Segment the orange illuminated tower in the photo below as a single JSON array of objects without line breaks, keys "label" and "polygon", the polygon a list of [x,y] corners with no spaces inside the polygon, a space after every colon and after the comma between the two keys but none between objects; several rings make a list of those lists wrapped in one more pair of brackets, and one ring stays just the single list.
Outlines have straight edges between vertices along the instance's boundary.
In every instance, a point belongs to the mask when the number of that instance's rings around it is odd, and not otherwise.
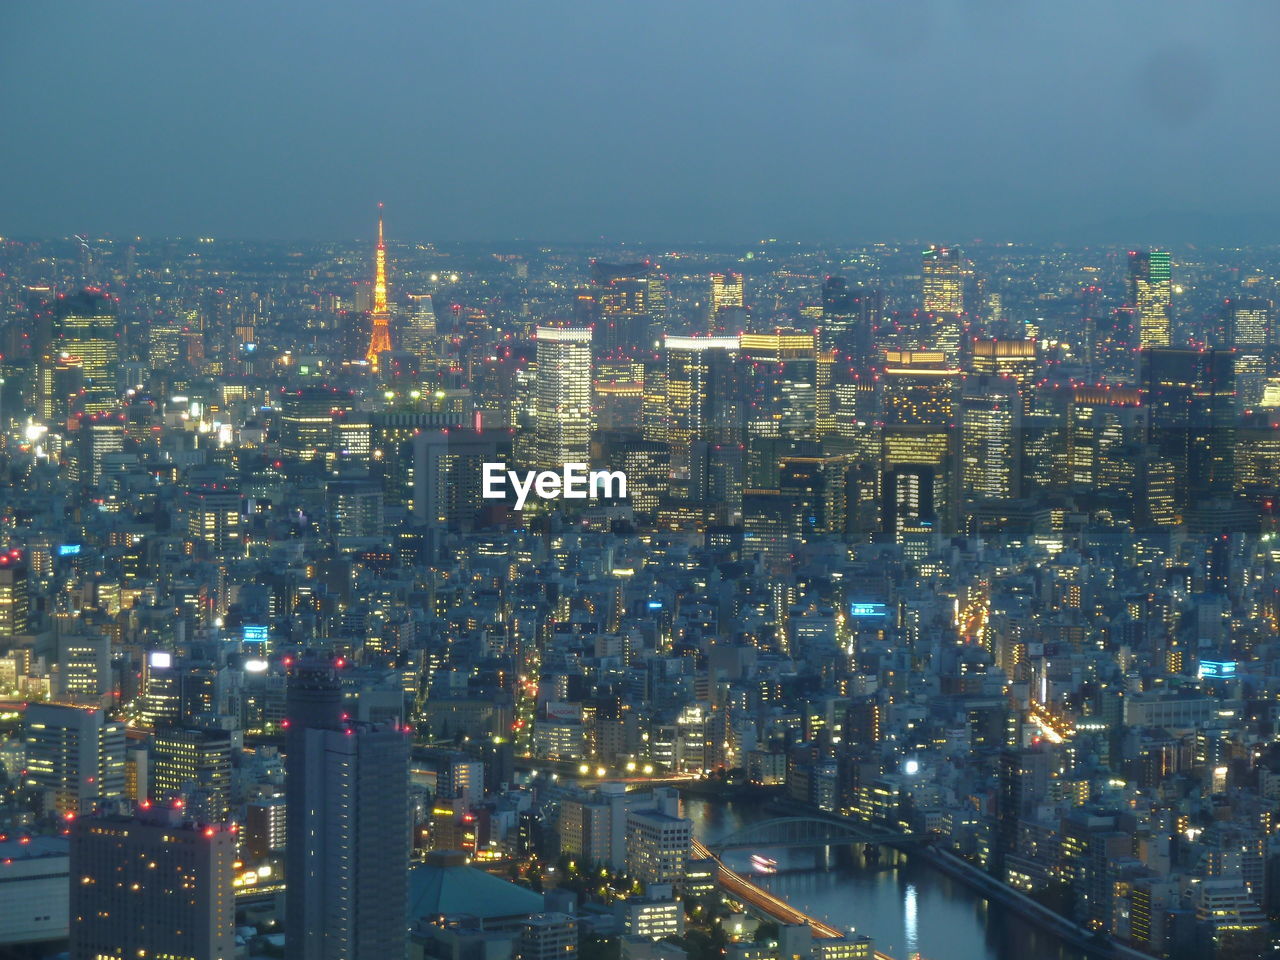
[{"label": "orange illuminated tower", "polygon": [[373,371],[377,373],[379,362],[379,355],[392,349],[389,328],[390,317],[387,304],[386,255],[383,233],[382,204],[379,204],[378,241],[376,251],[376,270],[374,290],[374,304],[371,316],[371,334],[366,359]]}]

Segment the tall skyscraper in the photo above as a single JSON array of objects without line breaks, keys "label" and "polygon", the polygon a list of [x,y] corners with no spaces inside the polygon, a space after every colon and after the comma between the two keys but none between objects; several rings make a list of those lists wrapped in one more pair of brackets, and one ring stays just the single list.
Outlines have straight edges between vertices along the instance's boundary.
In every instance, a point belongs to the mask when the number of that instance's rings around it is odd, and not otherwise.
[{"label": "tall skyscraper", "polygon": [[188,535],[196,544],[204,557],[220,557],[244,554],[241,536],[241,495],[239,489],[224,483],[205,483],[187,490],[184,507],[187,513]]},{"label": "tall skyscraper", "polygon": [[375,263],[374,300],[370,317],[371,325],[370,341],[366,355],[366,360],[374,373],[378,371],[380,354],[393,350],[390,335],[390,316],[387,299],[386,252],[383,229],[382,203],[379,207],[378,234]]},{"label": "tall skyscraper", "polygon": [[124,792],[124,768],[125,736],[123,723],[106,720],[101,709],[46,703],[31,703],[25,712],[24,722],[27,768],[23,786],[39,794],[41,809],[62,815],[84,813],[100,801],[121,798]]},{"label": "tall skyscraper", "polygon": [[769,333],[743,334],[739,339],[741,381],[744,392],[746,431],[749,437],[786,437],[796,439],[818,439],[819,400],[827,404],[825,409],[829,414],[829,354],[820,357],[813,333],[787,329],[776,329]]},{"label": "tall skyscraper", "polygon": [[68,477],[83,485],[96,486],[102,478],[107,465],[108,455],[120,453],[124,448],[125,414],[109,412],[97,412],[79,418],[74,441],[68,455]]},{"label": "tall skyscraper", "polygon": [[1235,374],[1238,402],[1240,410],[1256,409],[1261,403],[1266,385],[1271,338],[1271,301],[1261,298],[1230,298],[1224,302],[1223,317],[1227,344],[1235,350]]},{"label": "tall skyscraper", "polygon": [[1146,440],[1146,413],[1139,390],[1135,388],[1080,387],[1074,390],[1066,410],[1065,435],[1065,479],[1069,485],[1080,488],[1117,492],[1131,484],[1135,476],[1131,456],[1132,447]]},{"label": "tall skyscraper", "polygon": [[291,458],[311,460],[323,455],[333,444],[333,429],[335,418],[352,407],[352,396],[350,392],[322,386],[307,386],[281,392],[279,402],[281,411],[280,424],[282,452]]},{"label": "tall skyscraper", "polygon": [[956,465],[956,408],[960,371],[949,365],[943,353],[935,351],[893,352],[886,353],[887,365],[883,373],[884,413],[882,448],[884,519],[887,531],[901,532],[894,524],[910,516],[918,505],[920,518],[931,519],[943,533],[953,531],[957,520],[958,480]]},{"label": "tall skyscraper", "polygon": [[1106,311],[1097,308],[1092,315],[1084,317],[1085,357],[1091,378],[1117,383],[1132,383],[1135,373],[1135,354],[1137,335],[1137,312],[1134,307],[1126,305]]},{"label": "tall skyscraper", "polygon": [[127,958],[171,958],[175,960],[235,960],[235,944],[234,863],[236,855],[236,833],[228,827],[198,823],[180,808],[151,808],[138,811],[138,816],[106,815],[81,818],[74,826],[70,851],[70,960],[123,960]]},{"label": "tall skyscraper", "polygon": [[836,275],[825,277],[822,288],[822,315],[824,328],[853,316],[853,305],[846,278]]},{"label": "tall skyscraper", "polygon": [[305,660],[290,675],[287,694],[286,781],[287,816],[286,893],[286,957],[290,960],[385,960],[405,953],[409,830],[408,767],[409,736],[399,726],[352,722],[343,711],[342,689],[335,667]]},{"label": "tall skyscraper", "polygon": [[932,246],[922,254],[922,306],[926,312],[958,314],[964,311],[964,278],[960,248]]},{"label": "tall skyscraper", "polygon": [[962,496],[967,500],[1005,500],[1020,496],[1022,401],[1015,381],[979,376],[966,383],[961,401],[960,420],[961,450],[960,459]]},{"label": "tall skyscraper", "polygon": [[712,273],[710,277],[710,298],[708,306],[708,322],[710,332],[721,331],[735,332],[725,325],[736,314],[740,316],[745,309],[745,291],[743,274],[729,271]]},{"label": "tall skyscraper", "polygon": [[504,462],[510,452],[511,436],[508,430],[447,430],[423,430],[413,438],[413,511],[418,520],[425,523],[432,534],[432,549],[439,545],[442,533],[469,531],[475,527],[482,511],[489,503],[482,498],[483,482],[483,463],[488,462]]},{"label": "tall skyscraper", "polygon": [[677,477],[688,476],[690,445],[697,441],[720,443],[740,443],[742,426],[738,398],[739,392],[734,381],[734,361],[739,345],[738,337],[669,337],[665,338],[666,358],[666,437],[671,450],[671,467]]},{"label": "tall skyscraper", "polygon": [[1128,259],[1129,271],[1129,305],[1135,311],[1140,346],[1144,348],[1171,345],[1172,291],[1170,254],[1166,251],[1130,251]]},{"label": "tall skyscraper", "polygon": [[592,412],[592,329],[584,328],[538,326],[537,331],[537,367],[534,397],[534,456],[537,466],[544,469],[559,469],[566,463],[588,463]]},{"label": "tall skyscraper", "polygon": [[923,252],[922,263],[922,306],[932,325],[921,331],[921,339],[928,348],[943,351],[949,360],[957,361],[963,332],[961,316],[964,312],[965,273],[963,260],[959,248],[934,246]]},{"label": "tall skyscraper", "polygon": [[91,288],[75,295],[59,298],[55,310],[54,333],[55,354],[80,358],[84,393],[80,400],[80,409],[87,413],[96,413],[113,409],[117,405],[121,331],[114,301]]},{"label": "tall skyscraper", "polygon": [[846,279],[840,276],[829,276],[824,281],[822,292],[822,316],[820,332],[820,344],[823,350],[837,350],[861,369],[871,360],[874,350],[874,334],[883,313],[883,298],[881,290],[859,287],[850,288]]},{"label": "tall skyscraper", "polygon": [[414,499],[415,465],[412,443],[413,438],[426,431],[461,428],[471,425],[473,418],[465,414],[453,411],[408,411],[395,410],[375,413],[370,416],[370,475],[382,480],[386,506],[408,505]]},{"label": "tall skyscraper", "polygon": [[592,293],[598,307],[599,321],[595,338],[596,349],[603,355],[611,355],[620,348],[633,348],[647,343],[653,273],[653,265],[648,261],[623,264],[614,264],[593,260],[591,264]]},{"label": "tall skyscraper", "polygon": [[148,349],[148,361],[152,370],[177,369],[185,360],[185,334],[190,332],[179,320],[171,318],[167,320],[157,319],[150,324],[147,331]]},{"label": "tall skyscraper", "polygon": [[973,343],[970,363],[972,372],[981,376],[1010,379],[1014,382],[1019,393],[1023,415],[1031,414],[1035,398],[1035,384],[1038,367],[1038,357],[1037,342],[1033,340],[992,340],[982,339]]},{"label": "tall skyscraper", "polygon": [[414,354],[424,370],[427,361],[433,359],[433,345],[437,330],[434,301],[430,293],[409,295],[410,308],[403,334],[403,348]]},{"label": "tall skyscraper", "polygon": [[1149,411],[1150,442],[1158,452],[1174,464],[1179,504],[1185,507],[1207,497],[1230,495],[1234,477],[1236,403],[1233,350],[1149,348],[1142,352],[1141,385]]},{"label": "tall skyscraper", "polygon": [[182,714],[182,669],[174,663],[173,654],[166,650],[151,650],[143,663],[141,693],[141,709],[139,718],[144,724],[154,729],[178,723]]},{"label": "tall skyscraper", "polygon": [[65,423],[73,413],[80,412],[84,386],[83,363],[79,357],[60,352],[44,354],[40,360],[37,373],[37,417],[39,422],[56,432],[65,429]]}]

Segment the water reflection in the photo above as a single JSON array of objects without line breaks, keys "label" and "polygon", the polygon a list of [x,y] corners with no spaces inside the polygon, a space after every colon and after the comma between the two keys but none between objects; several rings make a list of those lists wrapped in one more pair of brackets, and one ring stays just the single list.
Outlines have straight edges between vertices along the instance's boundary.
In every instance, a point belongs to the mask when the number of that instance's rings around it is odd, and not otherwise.
[{"label": "water reflection", "polygon": [[908,883],[905,888],[903,902],[903,915],[904,935],[906,951],[909,956],[916,951],[918,942],[918,920],[917,889],[914,883]]},{"label": "water reflection", "polygon": [[[998,906],[991,906],[962,884],[905,855],[884,848],[869,860],[860,846],[810,849],[737,850],[725,853],[725,863],[805,911],[837,927],[874,937],[878,949],[900,960],[907,960],[917,950],[927,960],[1084,960],[1083,953],[1063,946],[1057,939],[1025,923],[1020,917]],[[735,831],[750,821],[770,817],[763,809],[689,799],[684,812],[694,820],[696,836],[712,841]],[[762,874],[753,867],[752,853],[762,853],[777,861],[776,873]]]}]

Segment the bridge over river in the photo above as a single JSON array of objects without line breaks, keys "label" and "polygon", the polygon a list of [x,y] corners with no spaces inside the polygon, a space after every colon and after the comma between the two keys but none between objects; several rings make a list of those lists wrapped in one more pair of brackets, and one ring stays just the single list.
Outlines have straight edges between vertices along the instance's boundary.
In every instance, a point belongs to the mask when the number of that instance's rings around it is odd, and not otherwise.
[{"label": "bridge over river", "polygon": [[[730,896],[744,904],[750,910],[782,924],[808,923],[815,937],[821,939],[837,939],[846,936],[845,932],[799,910],[726,866],[712,850],[696,839],[692,842],[694,857],[714,859],[717,865],[717,883]],[[895,960],[890,955],[876,951],[874,955],[875,960]]]},{"label": "bridge over river", "polygon": [[763,847],[786,847],[790,848],[823,847],[846,844],[870,844],[900,847],[922,842],[919,838],[885,827],[817,814],[806,814],[797,816],[784,816],[750,822],[733,832],[707,843],[707,848],[719,855],[731,849],[757,849]]}]

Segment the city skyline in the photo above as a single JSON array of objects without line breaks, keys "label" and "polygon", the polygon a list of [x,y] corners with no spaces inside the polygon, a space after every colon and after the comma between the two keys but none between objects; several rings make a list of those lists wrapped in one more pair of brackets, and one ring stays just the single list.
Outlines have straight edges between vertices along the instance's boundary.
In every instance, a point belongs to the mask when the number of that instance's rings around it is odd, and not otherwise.
[{"label": "city skyline", "polygon": [[[1098,939],[1163,960],[1235,956],[1265,941],[1280,890],[1267,882],[1274,739],[1270,708],[1280,433],[1279,255],[1275,248],[893,244],[834,247],[761,242],[726,249],[414,245],[372,215],[360,240],[309,244],[190,240],[7,242],[0,247],[0,420],[5,432],[0,533],[0,832],[0,867],[21,863],[20,912],[0,942],[70,942],[75,960],[116,948],[167,950],[165,919],[178,909],[185,930],[289,956],[451,956],[454,943],[489,943],[503,960],[618,951],[619,960],[717,960],[716,936],[735,960],[937,958],[953,925],[965,960],[1021,960],[1024,942],[1071,959]],[[988,921],[921,921],[916,895],[902,894],[902,926],[844,893],[818,911],[785,878],[842,886],[907,869],[958,877],[931,912],[986,900]],[[110,862],[114,850],[176,872],[190,855],[211,856],[182,899]],[[605,497],[564,498],[558,468],[572,460],[626,479]],[[526,469],[522,488],[485,489],[494,464]],[[1029,908],[1035,914],[1003,942],[994,932]],[[805,866],[802,850],[827,845],[834,861]],[[126,889],[143,895],[121,916],[113,905]],[[610,933],[589,923],[602,909],[618,923]]]},{"label": "city skyline", "polygon": [[1027,4],[1012,0],[461,2],[0,3],[0,957],[33,960],[1251,960],[1280,955],[1280,180],[1274,176],[1280,6],[1249,0]]}]

